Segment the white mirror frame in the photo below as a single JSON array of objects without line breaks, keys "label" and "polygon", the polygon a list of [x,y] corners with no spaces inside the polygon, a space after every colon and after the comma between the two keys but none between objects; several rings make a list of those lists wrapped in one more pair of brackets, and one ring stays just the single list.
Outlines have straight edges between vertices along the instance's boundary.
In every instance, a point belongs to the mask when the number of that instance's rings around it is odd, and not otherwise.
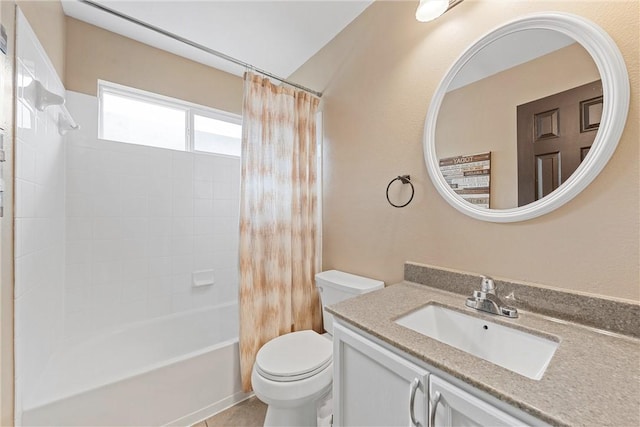
[{"label": "white mirror frame", "polygon": [[[587,187],[606,165],[616,148],[626,122],[629,106],[630,89],[628,75],[623,57],[615,43],[605,31],[594,23],[576,15],[557,12],[547,12],[528,15],[505,24],[491,31],[474,43],[458,58],[442,79],[431,101],[424,126],[424,153],[426,166],[431,179],[441,196],[451,205],[459,211],[476,219],[493,222],[512,222],[528,220],[548,213],[565,204]],[[449,86],[459,71],[482,49],[494,41],[509,34],[528,29],[546,29],[560,32],[572,38],[583,46],[592,57],[601,76],[604,96],[601,124],[589,153],[573,174],[553,192],[541,199],[521,207],[506,209],[488,209],[475,206],[465,201],[452,190],[440,172],[435,139],[436,124],[440,108]]]}]

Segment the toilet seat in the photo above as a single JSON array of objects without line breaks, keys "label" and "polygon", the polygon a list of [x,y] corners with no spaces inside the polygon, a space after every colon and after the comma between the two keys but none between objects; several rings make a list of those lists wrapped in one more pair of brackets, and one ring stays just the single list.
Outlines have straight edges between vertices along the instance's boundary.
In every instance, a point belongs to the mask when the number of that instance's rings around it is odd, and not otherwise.
[{"label": "toilet seat", "polygon": [[266,343],[257,353],[255,367],[256,371],[263,377],[270,380],[280,382],[289,382],[302,380],[313,376],[326,369],[332,362],[332,342],[323,336],[311,330],[305,330],[280,336]]}]

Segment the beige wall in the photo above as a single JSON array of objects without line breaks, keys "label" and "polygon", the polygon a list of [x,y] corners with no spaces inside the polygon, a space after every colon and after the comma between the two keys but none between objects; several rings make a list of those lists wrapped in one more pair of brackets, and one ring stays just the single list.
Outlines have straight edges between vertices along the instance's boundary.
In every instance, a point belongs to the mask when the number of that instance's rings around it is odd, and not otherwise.
[{"label": "beige wall", "polygon": [[437,143],[436,150],[439,158],[451,157],[491,151],[491,207],[498,209],[513,208],[518,206],[517,124],[516,117],[516,106],[598,80],[599,72],[591,57],[581,45],[575,43],[564,48],[495,74],[473,83],[447,93],[441,105],[435,139]]},{"label": "beige wall", "polygon": [[95,96],[97,88],[97,78],[157,93],[238,114],[241,114],[243,85],[242,78],[189,60],[77,20],[67,16],[67,38],[66,75],[65,84],[67,89]]},{"label": "beige wall", "polygon": [[[416,2],[376,2],[331,42],[293,75],[297,82],[324,90],[324,224],[323,256],[324,268],[336,268],[381,279],[388,283],[400,281],[403,275],[403,263],[407,260],[583,292],[638,301],[640,297],[639,238],[640,207],[639,136],[639,2],[554,1],[466,0],[435,22],[419,24],[414,17]],[[610,34],[621,50],[628,68],[631,86],[631,101],[628,121],[617,149],[607,166],[588,188],[566,205],[543,217],[519,223],[499,224],[478,221],[456,211],[440,197],[428,177],[423,159],[422,130],[429,102],[440,80],[465,47],[496,26],[527,13],[550,10],[572,12],[595,22]],[[384,195],[387,183],[398,174],[410,174],[416,188],[416,197],[406,209],[395,209],[388,205]]]},{"label": "beige wall", "polygon": [[16,2],[24,14],[50,59],[58,75],[64,84],[65,68],[65,36],[66,18],[60,0],[20,0]]}]

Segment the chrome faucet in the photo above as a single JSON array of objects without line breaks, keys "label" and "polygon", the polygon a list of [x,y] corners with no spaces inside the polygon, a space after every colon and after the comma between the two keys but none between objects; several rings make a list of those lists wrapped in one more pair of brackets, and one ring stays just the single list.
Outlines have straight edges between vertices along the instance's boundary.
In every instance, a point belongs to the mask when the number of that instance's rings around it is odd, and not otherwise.
[{"label": "chrome faucet", "polygon": [[503,304],[496,294],[496,290],[494,282],[492,279],[486,276],[482,276],[481,291],[473,291],[472,297],[467,298],[465,305],[468,307],[494,314],[496,314],[512,318],[518,318],[518,313],[516,308],[507,306]]}]

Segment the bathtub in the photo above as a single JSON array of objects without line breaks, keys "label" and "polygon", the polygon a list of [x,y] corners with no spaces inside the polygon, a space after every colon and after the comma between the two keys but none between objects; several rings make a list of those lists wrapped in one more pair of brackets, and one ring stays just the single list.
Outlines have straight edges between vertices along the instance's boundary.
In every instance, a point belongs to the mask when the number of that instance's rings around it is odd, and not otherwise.
[{"label": "bathtub", "polygon": [[224,305],[181,313],[135,324],[125,329],[116,330],[66,347],[51,358],[33,394],[25,397],[22,403],[22,425],[123,426],[190,425],[249,397],[241,391],[237,335],[238,327],[238,313],[237,302]]}]

